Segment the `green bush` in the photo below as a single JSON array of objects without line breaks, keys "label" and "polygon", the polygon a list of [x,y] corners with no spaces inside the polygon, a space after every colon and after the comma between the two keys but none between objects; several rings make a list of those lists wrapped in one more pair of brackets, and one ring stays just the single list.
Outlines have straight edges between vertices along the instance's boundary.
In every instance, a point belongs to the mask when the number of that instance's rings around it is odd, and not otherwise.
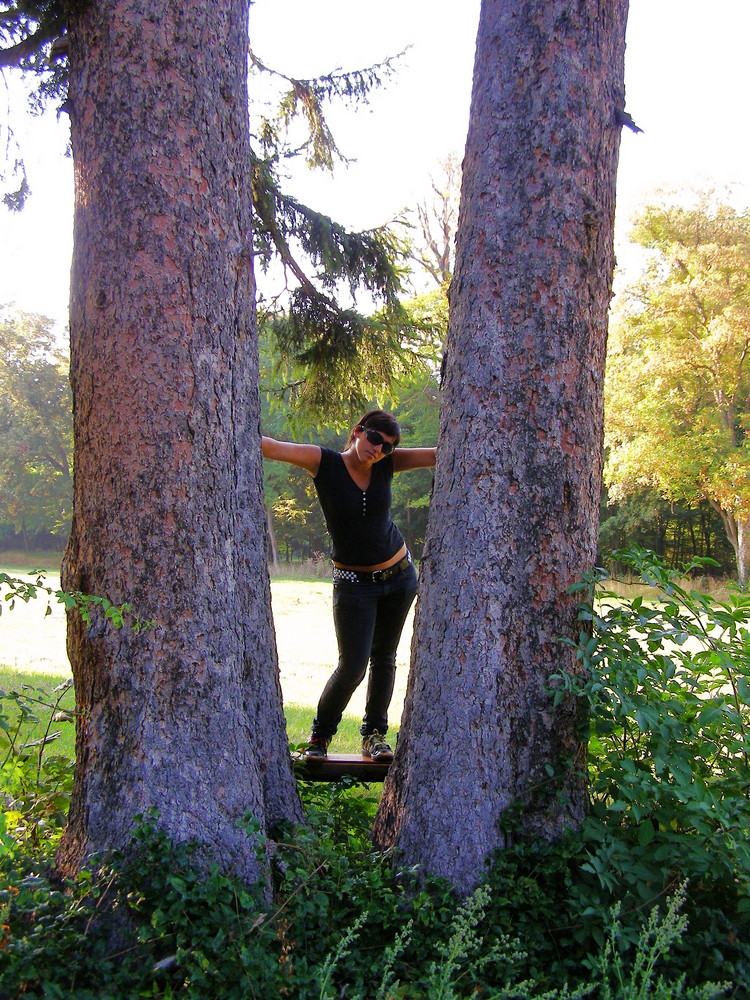
[{"label": "green bush", "polygon": [[649,552],[634,550],[616,556],[654,590],[654,599],[621,600],[602,587],[604,573],[593,574],[576,588],[587,594],[580,611],[582,626],[578,649],[583,672],[556,678],[556,699],[572,695],[584,700],[589,712],[589,771],[591,808],[579,838],[580,872],[569,890],[582,917],[620,900],[623,940],[636,941],[643,911],[687,879],[689,886],[686,908],[691,933],[683,946],[673,949],[674,961],[697,982],[702,974],[719,978],[731,970],[737,983],[750,984],[750,594],[738,589],[724,602],[685,589],[678,580],[703,567],[703,559],[673,573]]},{"label": "green bush", "polygon": [[73,684],[69,679],[51,690],[24,684],[19,690],[0,691],[0,855],[23,848],[39,848],[48,841],[54,846],[66,821],[73,775],[73,763],[69,756],[48,751],[61,736],[62,730],[55,727],[72,723],[74,717],[72,712],[62,704]]}]

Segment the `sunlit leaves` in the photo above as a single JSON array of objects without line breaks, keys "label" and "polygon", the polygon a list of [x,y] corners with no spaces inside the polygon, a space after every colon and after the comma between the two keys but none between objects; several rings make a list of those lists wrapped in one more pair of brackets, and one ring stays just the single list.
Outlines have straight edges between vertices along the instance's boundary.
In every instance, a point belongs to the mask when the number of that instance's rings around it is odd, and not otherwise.
[{"label": "sunlit leaves", "polygon": [[677,501],[708,500],[734,519],[750,514],[750,453],[745,436],[749,425],[750,269],[750,217],[707,195],[692,207],[666,205],[646,207],[635,224],[632,238],[650,253],[643,277],[631,285],[620,299],[612,317],[606,384],[606,443],[610,454],[604,475],[612,498],[617,499],[644,488],[652,488],[665,498]]}]

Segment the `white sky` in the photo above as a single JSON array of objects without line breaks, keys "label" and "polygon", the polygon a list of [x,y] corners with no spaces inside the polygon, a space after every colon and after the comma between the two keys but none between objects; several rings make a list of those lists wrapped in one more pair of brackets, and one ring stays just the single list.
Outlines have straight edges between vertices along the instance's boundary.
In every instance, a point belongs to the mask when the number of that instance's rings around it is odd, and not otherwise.
[{"label": "white sky", "polygon": [[[307,175],[295,181],[295,194],[355,229],[374,225],[393,217],[422,197],[440,158],[451,152],[464,153],[479,0],[318,0],[256,0],[250,11],[251,44],[263,61],[292,75],[310,76],[339,67],[347,69],[368,65],[411,46],[387,89],[376,92],[368,108],[330,113],[330,120],[341,151],[358,162],[333,176]],[[750,0],[631,0],[626,53],[627,107],[644,134],[623,130],[618,183],[618,243],[623,244],[630,214],[657,188],[689,184],[739,186],[750,203],[750,148],[746,112]],[[72,234],[72,167],[65,155],[68,129],[65,117],[58,123],[52,113],[35,120],[15,101],[13,123],[25,156],[32,196],[22,215],[13,216],[0,206],[0,300],[66,322]]]}]

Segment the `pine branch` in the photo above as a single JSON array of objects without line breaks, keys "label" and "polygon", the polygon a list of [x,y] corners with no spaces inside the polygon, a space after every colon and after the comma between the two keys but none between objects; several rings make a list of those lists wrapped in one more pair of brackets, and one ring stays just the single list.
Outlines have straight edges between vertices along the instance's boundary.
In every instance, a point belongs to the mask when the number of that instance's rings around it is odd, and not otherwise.
[{"label": "pine branch", "polygon": [[[307,139],[297,151],[305,149],[307,165],[333,171],[334,161],[348,162],[337,146],[324,114],[323,105],[335,99],[347,102],[367,102],[371,91],[383,86],[385,80],[395,72],[395,63],[403,53],[361,70],[345,71],[339,69],[315,78],[297,78],[273,69],[262,62],[256,54],[249,50],[250,62],[257,70],[284,81],[288,88],[281,98],[278,113],[278,120],[286,130],[300,113],[307,122]],[[278,147],[278,136],[272,126],[268,126],[274,137],[274,145]]]},{"label": "pine branch", "polygon": [[18,67],[22,61],[35,54],[40,52],[43,46],[53,41],[61,33],[58,24],[48,25],[42,24],[33,32],[18,42],[6,48],[0,49],[0,68]]},{"label": "pine branch", "polygon": [[47,69],[46,61],[32,57],[41,56],[43,48],[62,34],[65,26],[65,10],[61,0],[16,0],[6,6],[0,25],[3,46],[0,50],[0,68],[18,67],[24,69],[40,72]]},{"label": "pine branch", "polygon": [[400,53],[363,69],[348,71],[337,68],[328,73],[315,78],[296,78],[267,66],[250,48],[249,53],[250,63],[261,71],[284,80],[292,90],[314,94],[320,99],[330,100],[335,98],[359,101],[366,100],[369,92],[383,86],[384,80],[390,78],[396,71],[395,63],[405,55],[408,47]]},{"label": "pine branch", "polygon": [[397,259],[405,253],[391,233],[385,228],[356,233],[352,233],[322,213],[317,212],[280,191],[271,172],[269,164],[256,158],[253,163],[252,178],[252,199],[257,221],[255,232],[257,251],[262,260],[268,260],[275,251],[311,297],[322,294],[295,259],[290,248],[290,237],[296,239],[314,267],[318,269],[317,279],[326,289],[333,290],[342,279],[347,281],[353,296],[360,287],[382,299],[388,308],[394,308],[401,285],[401,274],[397,265]]}]

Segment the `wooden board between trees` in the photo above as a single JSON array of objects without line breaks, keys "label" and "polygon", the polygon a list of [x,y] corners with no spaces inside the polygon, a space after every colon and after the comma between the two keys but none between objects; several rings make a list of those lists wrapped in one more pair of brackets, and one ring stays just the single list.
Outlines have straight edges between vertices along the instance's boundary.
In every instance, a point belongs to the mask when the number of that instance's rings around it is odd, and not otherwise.
[{"label": "wooden board between trees", "polygon": [[378,761],[359,755],[329,754],[326,758],[311,761],[303,758],[294,757],[294,764],[295,772],[300,779],[312,781],[334,781],[346,776],[352,777],[365,781],[383,781],[387,773],[392,761]]}]

